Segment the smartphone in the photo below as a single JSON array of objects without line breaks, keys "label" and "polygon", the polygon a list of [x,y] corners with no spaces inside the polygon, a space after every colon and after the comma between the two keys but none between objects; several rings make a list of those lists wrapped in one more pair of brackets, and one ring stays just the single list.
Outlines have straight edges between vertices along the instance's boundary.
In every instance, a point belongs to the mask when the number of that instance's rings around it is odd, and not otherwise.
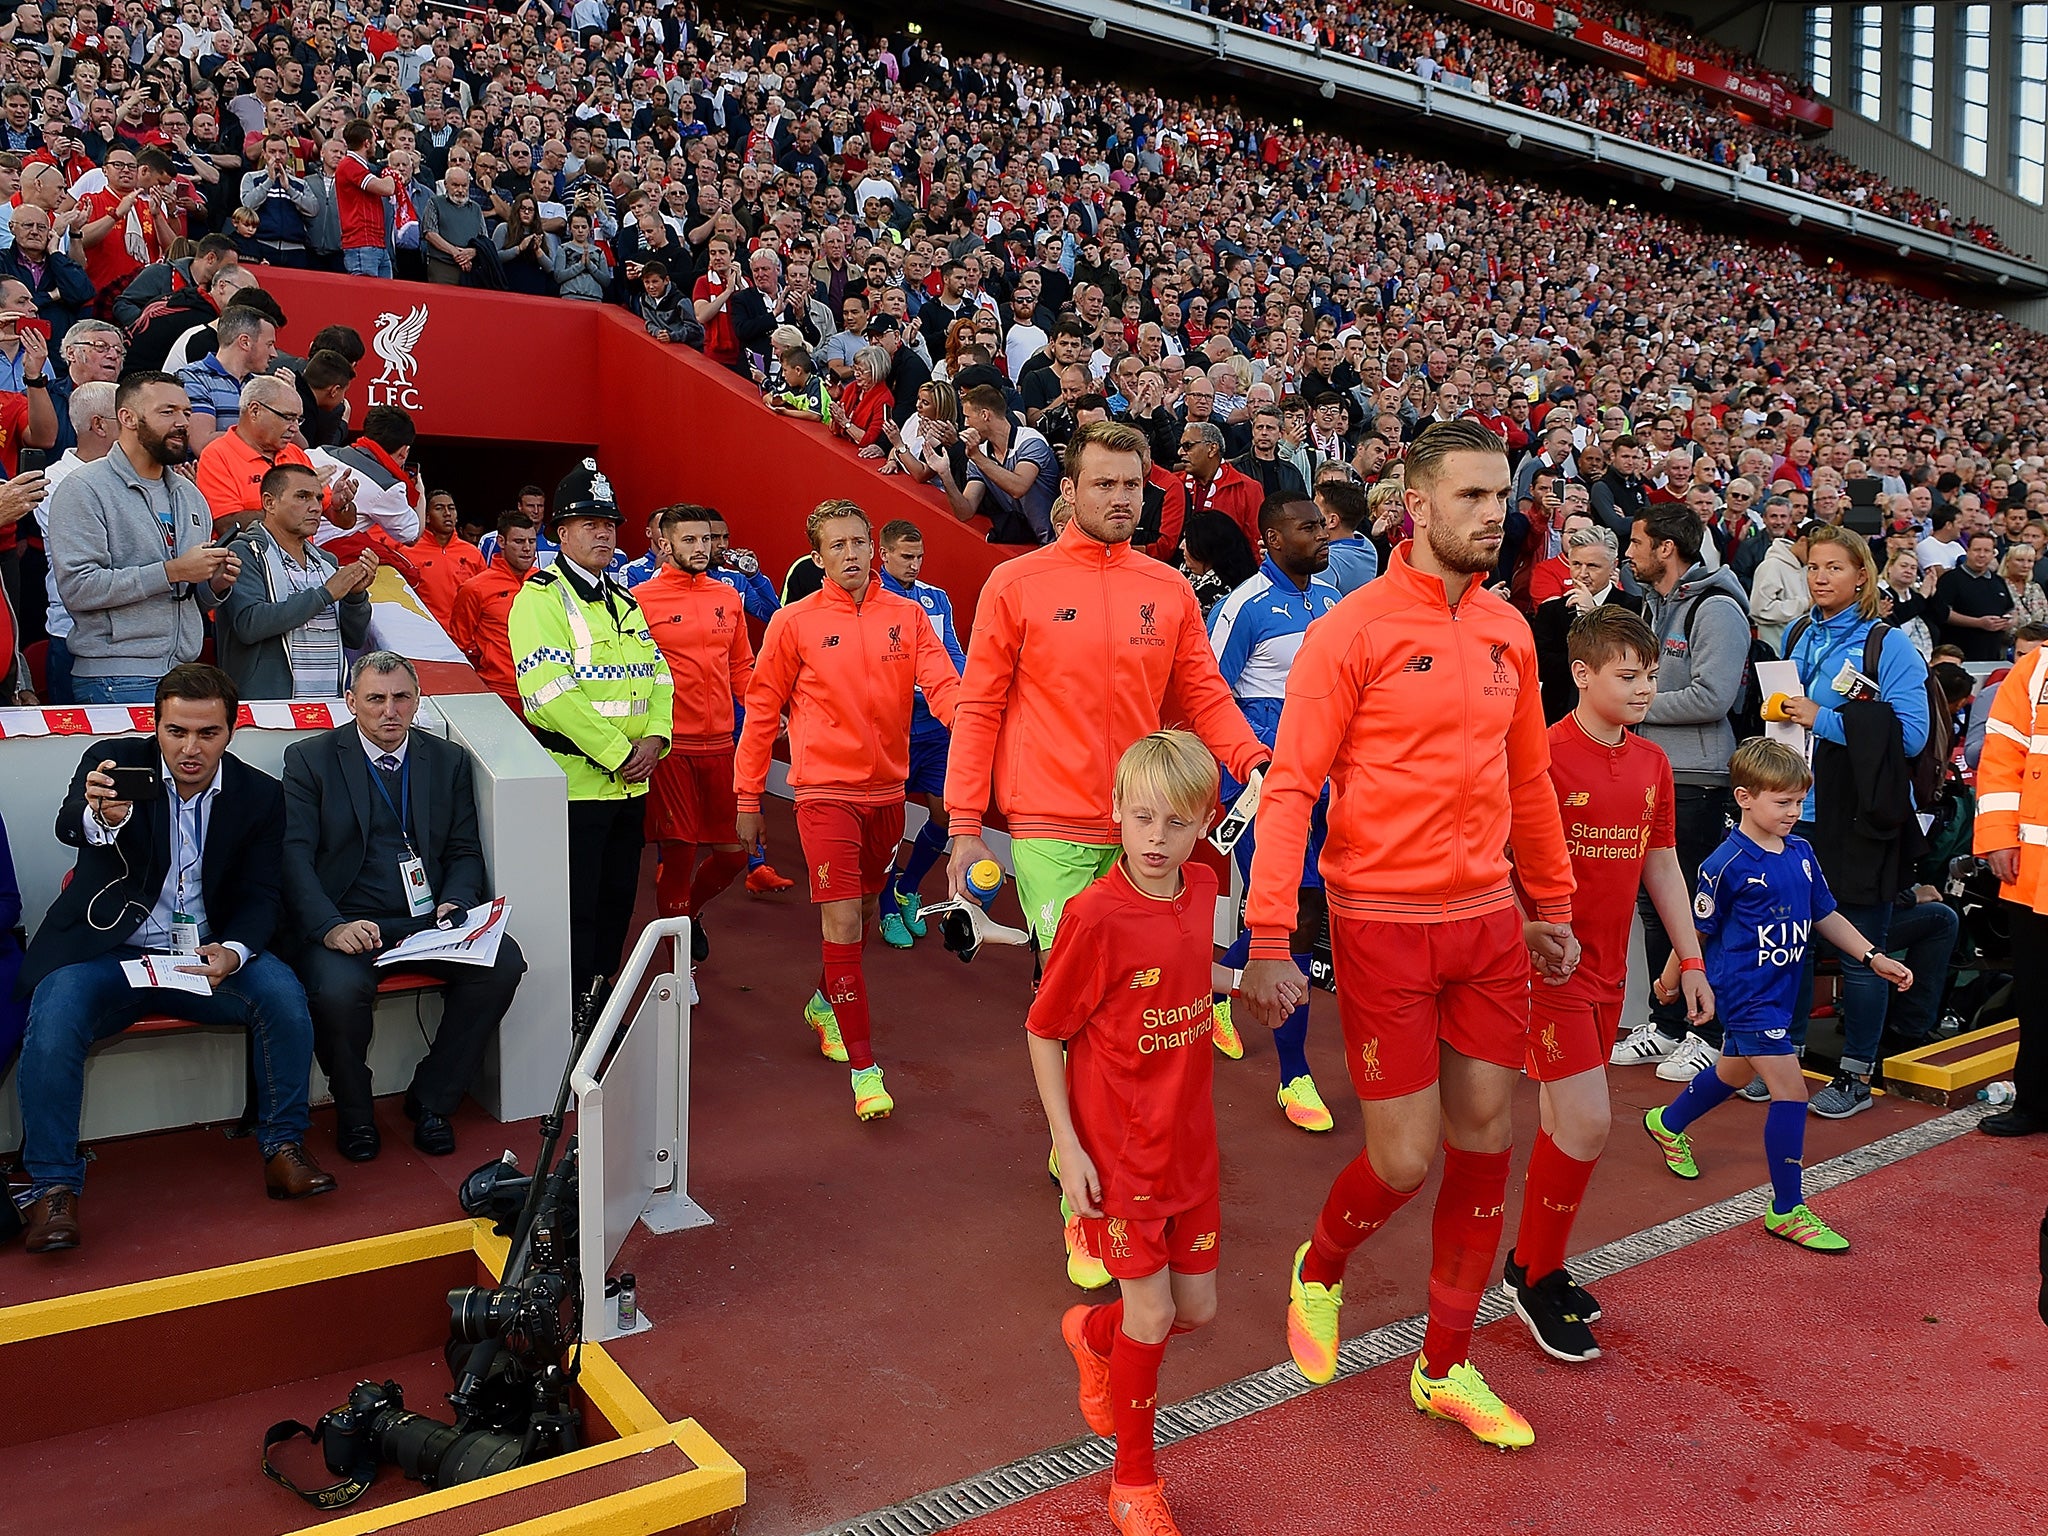
[{"label": "smartphone", "polygon": [[153,767],[114,767],[104,771],[113,782],[113,793],[116,800],[131,803],[158,799],[161,794],[161,782],[158,770]]},{"label": "smartphone", "polygon": [[23,336],[32,333],[37,334],[46,345],[51,341],[52,328],[49,322],[33,316],[23,316],[16,321],[18,335]]},{"label": "smartphone", "polygon": [[24,447],[19,451],[18,464],[18,473],[25,474],[34,471],[41,471],[46,469],[49,458],[48,450],[31,447]]}]

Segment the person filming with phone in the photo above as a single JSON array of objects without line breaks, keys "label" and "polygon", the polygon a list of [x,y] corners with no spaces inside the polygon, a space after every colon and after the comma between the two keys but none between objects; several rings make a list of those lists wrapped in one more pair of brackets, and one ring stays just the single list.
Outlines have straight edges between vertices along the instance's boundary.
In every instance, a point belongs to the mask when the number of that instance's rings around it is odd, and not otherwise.
[{"label": "person filming with phone", "polygon": [[190,401],[175,377],[161,372],[138,371],[122,379],[115,399],[120,437],[104,457],[69,474],[50,499],[49,555],[63,607],[72,617],[73,690],[78,703],[148,704],[166,670],[198,658],[204,636],[203,619],[233,587],[241,566],[233,551],[212,543],[212,520],[206,501],[191,479],[165,471],[189,458]]},{"label": "person filming with phone", "polygon": [[25,1247],[33,1254],[78,1247],[85,1160],[79,1147],[85,1061],[92,1046],[152,1014],[253,1031],[259,1149],[267,1194],[277,1200],[329,1193],[336,1183],[305,1150],[313,1034],[305,993],[290,968],[267,950],[278,924],[285,807],[279,782],[228,752],[240,700],[231,678],[215,667],[188,663],[172,669],[154,688],[155,734],[96,741],[84,751],[55,824],[58,840],[79,850],[76,866],[30,942],[17,990],[30,999],[19,1077],[24,1128],[23,1163],[32,1187]]}]

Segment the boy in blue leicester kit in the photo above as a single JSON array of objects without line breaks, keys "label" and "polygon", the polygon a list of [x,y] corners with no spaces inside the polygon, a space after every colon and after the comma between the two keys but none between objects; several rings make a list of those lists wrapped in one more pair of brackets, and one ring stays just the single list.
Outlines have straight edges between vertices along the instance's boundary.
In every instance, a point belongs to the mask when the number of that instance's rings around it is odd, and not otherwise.
[{"label": "boy in blue leicester kit", "polygon": [[[1671,1105],[1647,1112],[1644,1123],[1676,1176],[1698,1178],[1686,1127],[1759,1075],[1771,1093],[1763,1137],[1774,1192],[1764,1222],[1767,1232],[1816,1252],[1843,1252],[1850,1244],[1804,1205],[1802,1178],[1807,1091],[1789,1029],[1807,946],[1818,935],[1903,991],[1912,987],[1911,970],[1874,946],[1837,910],[1810,845],[1793,834],[1812,775],[1802,755],[1782,743],[1753,737],[1739,746],[1730,763],[1731,784],[1741,815],[1740,824],[1703,864],[1694,905],[1694,925],[1702,937],[1703,962],[1724,1026],[1725,1043],[1719,1062],[1697,1074]],[[1680,963],[1675,954],[1655,986],[1660,1000],[1675,997]]]}]

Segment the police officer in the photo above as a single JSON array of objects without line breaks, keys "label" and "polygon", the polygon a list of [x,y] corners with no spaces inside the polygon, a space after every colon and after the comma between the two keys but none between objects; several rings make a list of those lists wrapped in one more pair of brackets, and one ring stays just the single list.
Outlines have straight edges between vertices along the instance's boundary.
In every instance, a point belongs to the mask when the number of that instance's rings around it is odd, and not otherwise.
[{"label": "police officer", "polygon": [[639,885],[645,797],[655,764],[668,748],[672,724],[672,680],[638,605],[611,571],[621,516],[608,480],[588,457],[559,482],[547,530],[560,546],[560,559],[523,586],[509,611],[508,630],[523,711],[533,733],[567,774],[572,984],[579,999],[596,979],[613,976],[620,965]]}]

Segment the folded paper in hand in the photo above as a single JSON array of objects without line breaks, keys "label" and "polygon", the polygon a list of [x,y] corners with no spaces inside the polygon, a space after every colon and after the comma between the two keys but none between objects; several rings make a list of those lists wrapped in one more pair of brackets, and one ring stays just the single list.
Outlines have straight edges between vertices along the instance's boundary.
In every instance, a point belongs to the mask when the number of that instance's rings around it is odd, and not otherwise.
[{"label": "folded paper in hand", "polygon": [[440,925],[423,930],[381,952],[375,963],[380,967],[430,961],[459,963],[486,966],[494,964],[498,948],[509,921],[509,901],[502,897],[464,912],[453,913]]},{"label": "folded paper in hand", "polygon": [[132,989],[160,989],[175,990],[210,996],[213,990],[206,974],[179,969],[183,966],[203,964],[198,955],[179,953],[153,953],[122,962],[121,969]]}]

